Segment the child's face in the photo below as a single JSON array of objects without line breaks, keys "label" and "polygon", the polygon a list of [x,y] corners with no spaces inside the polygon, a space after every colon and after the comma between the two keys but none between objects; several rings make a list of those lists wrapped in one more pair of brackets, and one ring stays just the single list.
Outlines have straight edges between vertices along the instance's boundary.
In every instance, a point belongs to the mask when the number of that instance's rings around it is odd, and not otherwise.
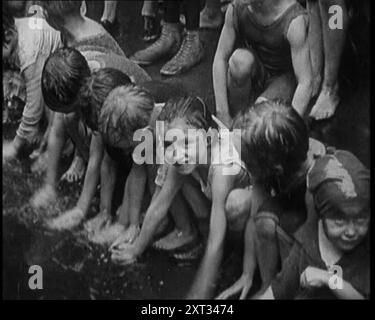
[{"label": "child's face", "polygon": [[207,158],[207,148],[205,144],[200,142],[198,136],[188,134],[188,130],[192,130],[197,129],[186,123],[185,119],[175,119],[167,126],[167,130],[175,130],[184,134],[178,139],[172,142],[166,142],[165,145],[166,157],[166,161],[172,161],[177,170],[180,174],[187,175],[191,174],[197,167],[200,164],[206,164],[199,161],[201,158],[209,160]]},{"label": "child's face", "polygon": [[353,250],[357,245],[359,245],[364,238],[367,234],[369,229],[370,216],[369,212],[364,212],[362,213],[356,213],[351,215],[345,214],[339,214],[328,218],[323,218],[323,224],[326,235],[331,242],[335,246],[340,250],[345,252]]}]

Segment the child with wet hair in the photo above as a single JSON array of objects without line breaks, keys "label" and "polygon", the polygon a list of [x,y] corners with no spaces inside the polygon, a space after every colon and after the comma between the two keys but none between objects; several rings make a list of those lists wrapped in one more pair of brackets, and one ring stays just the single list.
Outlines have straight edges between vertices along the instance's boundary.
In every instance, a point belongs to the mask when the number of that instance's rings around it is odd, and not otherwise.
[{"label": "child with wet hair", "polygon": [[85,51],[90,57],[85,57],[81,52],[73,48],[64,48],[59,50],[48,58],[44,67],[42,83],[44,100],[48,107],[55,112],[53,121],[50,132],[47,152],[48,152],[47,174],[45,184],[32,199],[32,203],[34,207],[44,207],[56,200],[56,190],[58,165],[61,154],[67,135],[74,135],[73,139],[78,147],[73,161],[70,167],[64,176],[70,180],[76,180],[84,174],[85,164],[85,159],[88,160],[89,156],[90,143],[91,135],[89,131],[80,121],[80,117],[78,112],[80,109],[80,102],[78,98],[81,87],[85,84],[86,79],[90,76],[92,70],[99,70],[102,68],[113,68],[121,71],[137,82],[144,82],[150,79],[146,72],[125,57],[112,54],[102,54],[96,51]]},{"label": "child with wet hair", "polygon": [[[99,119],[99,132],[103,135],[105,143],[112,149],[117,150],[117,157],[119,161],[126,156],[130,156],[139,142],[133,139],[135,132],[148,126],[153,113],[159,108],[154,108],[154,98],[149,92],[140,86],[132,85],[128,86],[121,86],[112,91],[106,99],[100,112]],[[135,238],[139,231],[142,203],[145,198],[146,188],[148,181],[148,174],[146,164],[133,163],[125,185],[122,204],[116,214],[118,218],[112,224],[100,225],[90,238],[91,241],[100,244],[110,244],[121,236],[131,241]],[[103,219],[108,221],[110,218],[107,211],[107,217]]]},{"label": "child with wet hair", "polygon": [[[118,263],[123,264],[134,262],[154,240],[157,227],[167,214],[177,196],[183,197],[184,201],[179,208],[178,215],[173,217],[175,221],[183,221],[184,230],[180,230],[178,226],[170,233],[155,243],[158,248],[173,252],[180,251],[189,244],[195,243],[197,230],[190,217],[192,210],[198,218],[207,217],[211,209],[209,240],[202,263],[189,296],[194,297],[206,298],[212,295],[213,284],[216,280],[223,255],[223,245],[227,227],[231,227],[238,232],[242,232],[245,226],[249,211],[251,191],[249,175],[235,150],[235,138],[229,142],[223,137],[219,137],[218,125],[213,119],[202,100],[196,96],[169,100],[159,115],[157,124],[163,123],[168,129],[166,136],[161,136],[157,139],[166,147],[165,154],[165,164],[161,167],[155,180],[157,187],[150,205],[147,210],[140,233],[131,245],[123,241],[117,241],[111,246],[113,260]],[[181,133],[173,144],[169,145],[166,139],[169,130],[175,130]],[[199,135],[187,136],[188,130],[197,130]]]},{"label": "child with wet hair", "polygon": [[242,154],[241,156],[251,174],[254,181],[253,188],[253,199],[256,203],[252,209],[247,231],[249,232],[245,242],[244,261],[243,273],[238,281],[220,295],[219,298],[225,299],[241,291],[241,298],[245,298],[251,287],[256,266],[259,267],[262,283],[261,291],[268,287],[273,278],[278,272],[279,261],[285,259],[289,252],[293,239],[292,235],[305,222],[307,214],[304,200],[306,191],[306,175],[316,156],[326,153],[323,144],[308,137],[308,130],[304,121],[290,105],[276,99],[275,101],[264,101],[239,115],[235,120],[233,127],[241,130]]},{"label": "child with wet hair", "polygon": [[[111,213],[112,196],[116,178],[116,165],[105,150],[106,147],[102,137],[98,130],[98,119],[100,111],[106,98],[110,92],[118,86],[127,85],[131,83],[130,79],[126,74],[116,69],[108,68],[104,68],[93,72],[91,76],[87,77],[84,82],[78,93],[77,100],[78,109],[76,113],[78,117],[79,122],[78,126],[70,125],[71,130],[67,130],[69,135],[76,141],[76,145],[78,149],[85,148],[80,142],[85,141],[85,133],[90,132],[91,139],[89,147],[88,162],[85,177],[81,194],[75,207],[55,219],[49,221],[48,224],[51,229],[71,228],[80,223],[88,214],[91,202],[93,198],[100,179],[100,212],[106,212]],[[78,127],[78,131],[73,129]],[[87,152],[82,151],[83,155]]]},{"label": "child with wet hair", "polygon": [[370,218],[370,171],[350,152],[339,150],[330,150],[327,154],[317,159],[308,174],[306,204],[309,211],[309,219],[296,234],[296,241],[288,257],[283,264],[283,268],[260,299],[359,299],[370,298],[370,245],[369,240]]},{"label": "child with wet hair", "polygon": [[[168,97],[180,96],[185,94],[185,89],[180,83],[154,80],[143,83],[141,86],[130,86],[117,88],[108,97],[100,114],[100,124],[99,129],[105,138],[108,153],[113,160],[118,163],[123,163],[124,158],[132,154],[132,149],[140,143],[132,138],[137,131],[149,132],[151,136],[149,144],[154,144],[155,122]],[[109,221],[108,212],[87,223],[94,226],[90,241],[103,245],[110,244],[117,239],[124,241],[132,241],[138,235],[140,228],[142,206],[147,205],[148,196],[154,192],[154,180],[158,164],[138,162],[133,161],[131,165],[132,168],[126,181],[122,204],[117,211],[114,223],[110,224],[103,224],[102,221]],[[176,203],[176,208],[180,207]]]},{"label": "child with wet hair", "polygon": [[255,101],[259,102],[263,100],[282,99],[291,102],[300,115],[305,115],[312,93],[311,89],[312,79],[309,44],[307,40],[308,28],[308,19],[306,11],[296,0],[235,0],[228,7],[223,27],[214,59],[213,70],[214,90],[218,117],[228,125],[232,124],[232,119],[241,108],[245,108]]},{"label": "child with wet hair", "polygon": [[[42,96],[40,82],[44,63],[50,54],[62,46],[60,39],[60,33],[49,26],[42,17],[14,19],[7,5],[3,3],[3,63],[10,66],[15,70],[19,70],[26,89],[26,93],[25,104],[21,120],[14,139],[10,142],[3,142],[3,163],[11,160],[23,154],[29,154],[42,143],[44,133],[46,132],[52,116],[45,107]],[[31,29],[30,26],[37,26]]]}]

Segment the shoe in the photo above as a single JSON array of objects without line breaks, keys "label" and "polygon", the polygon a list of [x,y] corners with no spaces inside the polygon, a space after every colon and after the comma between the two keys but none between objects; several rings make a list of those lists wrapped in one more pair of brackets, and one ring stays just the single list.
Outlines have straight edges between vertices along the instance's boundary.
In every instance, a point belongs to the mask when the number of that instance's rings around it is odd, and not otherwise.
[{"label": "shoe", "polygon": [[160,72],[163,75],[170,76],[179,74],[189,69],[201,61],[204,55],[204,50],[201,42],[199,36],[199,31],[188,31],[179,50],[175,56],[168,62],[164,65]]},{"label": "shoe", "polygon": [[158,40],[148,47],[135,53],[130,59],[131,60],[141,66],[145,66],[150,65],[163,58],[173,56],[178,50],[181,44],[181,35],[180,28],[179,24],[164,23],[162,30],[161,35]]},{"label": "shoe", "polygon": [[105,28],[107,32],[111,34],[112,37],[114,37],[119,34],[120,25],[117,19],[117,18],[113,21],[115,22],[111,22],[108,20],[107,19],[100,22],[101,25]]}]

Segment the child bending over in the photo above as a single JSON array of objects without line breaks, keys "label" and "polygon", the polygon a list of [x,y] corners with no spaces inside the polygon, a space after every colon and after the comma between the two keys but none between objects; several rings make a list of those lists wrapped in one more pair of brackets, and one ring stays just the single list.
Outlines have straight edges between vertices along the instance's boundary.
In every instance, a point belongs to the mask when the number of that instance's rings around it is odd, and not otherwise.
[{"label": "child bending over", "polygon": [[[60,38],[60,33],[50,27],[44,19],[40,18],[28,18],[14,19],[5,5],[3,7],[3,62],[13,66],[19,69],[24,80],[26,88],[26,101],[20,124],[17,130],[16,135],[12,142],[7,142],[3,144],[3,163],[15,158],[20,155],[21,151],[27,149],[31,151],[40,141],[40,139],[43,135],[43,118],[51,118],[52,115],[47,112],[43,100],[40,86],[43,66],[48,56],[62,45]],[[30,25],[36,26],[37,24],[38,28],[30,28]]]},{"label": "child bending over", "polygon": [[76,102],[77,114],[80,122],[79,127],[86,125],[92,134],[89,149],[88,163],[82,191],[76,206],[57,218],[49,221],[49,227],[54,229],[71,228],[78,224],[87,216],[91,202],[99,182],[100,173],[102,173],[100,180],[101,182],[100,212],[111,212],[112,197],[114,185],[116,178],[115,174],[116,170],[108,154],[105,150],[105,146],[101,135],[98,130],[98,115],[105,99],[112,90],[119,86],[131,84],[130,78],[122,72],[118,70],[110,68],[104,68],[93,72],[91,76],[86,79],[78,94]]},{"label": "child bending over", "polygon": [[227,9],[225,21],[214,60],[213,69],[214,88],[218,117],[228,125],[232,123],[232,118],[237,110],[233,110],[233,105],[237,105],[230,100],[240,94],[239,101],[245,101],[248,106],[249,100],[280,99],[291,101],[293,106],[300,115],[305,115],[307,107],[311,97],[311,86],[312,80],[309,47],[307,40],[307,30],[308,24],[305,9],[295,0],[236,0]]},{"label": "child bending over", "polygon": [[235,284],[218,297],[225,298],[242,291],[241,297],[244,298],[251,287],[255,268],[258,264],[262,282],[262,290],[268,286],[278,270],[279,261],[285,259],[290,249],[293,240],[292,235],[303,223],[306,218],[306,210],[304,201],[306,190],[306,175],[313,162],[316,155],[325,154],[325,147],[319,142],[308,138],[308,130],[303,120],[291,106],[279,101],[263,101],[237,117],[233,127],[242,131],[242,158],[251,174],[254,180],[253,192],[256,196],[257,206],[252,208],[251,217],[247,230],[249,232],[245,240],[244,265],[243,274]]},{"label": "child bending over", "polygon": [[[48,153],[49,157],[45,186],[33,197],[32,202],[35,207],[45,206],[55,200],[56,196],[56,190],[58,165],[62,149],[67,137],[71,137],[82,157],[88,160],[90,152],[91,132],[80,118],[79,94],[82,87],[85,83],[86,78],[90,76],[89,62],[85,58],[79,51],[71,48],[64,48],[51,55],[46,63],[43,73],[43,89],[44,99],[49,107],[56,112],[49,139]],[[103,54],[95,56],[94,63],[98,63],[102,67],[112,67],[122,72],[128,76],[135,76],[136,80],[141,81],[149,78],[142,72],[132,73],[134,65],[124,57]]]},{"label": "child bending over", "polygon": [[[246,223],[251,192],[250,187],[250,178],[243,164],[235,152],[233,144],[230,151],[221,139],[217,130],[217,125],[203,102],[198,98],[191,97],[168,101],[157,120],[163,121],[168,130],[176,130],[182,133],[172,145],[165,144],[165,158],[166,164],[162,166],[156,179],[157,186],[151,204],[147,210],[140,234],[132,244],[121,243],[117,242],[112,246],[112,260],[124,264],[132,262],[143,253],[153,240],[157,228],[178,195],[182,195],[186,202],[187,210],[180,206],[176,220],[182,220],[182,215],[186,211],[193,211],[198,218],[207,217],[211,205],[211,218],[209,238],[204,258],[189,297],[208,297],[212,295],[213,284],[217,277],[223,254],[223,245],[227,227],[230,227],[239,232],[243,230]],[[188,237],[176,229],[158,242],[164,248],[173,250],[182,243],[181,238]],[[196,129],[203,136],[187,137],[188,130]],[[199,145],[206,138],[206,134],[212,138],[208,144]],[[192,223],[187,229],[196,232]],[[231,173],[227,173],[225,169],[232,169]],[[187,216],[184,223],[190,223]],[[165,137],[160,137],[160,141],[165,141]],[[198,158],[206,160],[197,162]]]},{"label": "child bending over", "polygon": [[307,181],[308,191],[305,201],[309,211],[309,219],[296,235],[296,242],[293,247],[290,254],[283,264],[281,273],[273,280],[271,285],[260,298],[267,299],[358,299],[370,298],[370,249],[369,244],[370,210],[370,173],[354,155],[347,151],[331,150],[326,155],[318,158],[309,172]]}]

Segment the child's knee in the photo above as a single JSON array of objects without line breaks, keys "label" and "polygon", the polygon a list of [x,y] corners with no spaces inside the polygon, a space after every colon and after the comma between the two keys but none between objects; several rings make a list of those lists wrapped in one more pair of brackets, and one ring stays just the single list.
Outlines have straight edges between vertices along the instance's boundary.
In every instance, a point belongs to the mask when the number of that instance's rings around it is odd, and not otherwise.
[{"label": "child's knee", "polygon": [[228,222],[229,228],[235,231],[237,230],[241,230],[245,227],[247,219],[250,214],[250,202],[248,198],[241,189],[235,189],[230,192],[227,198],[225,205],[225,210]]},{"label": "child's knee", "polygon": [[258,238],[258,239],[265,240],[274,240],[276,235],[276,223],[273,219],[269,218],[259,218],[255,220],[256,233]]},{"label": "child's knee", "polygon": [[249,51],[245,49],[236,49],[232,55],[229,61],[229,72],[232,79],[239,83],[244,81],[248,79],[251,75],[251,71],[255,61],[253,54]]}]

